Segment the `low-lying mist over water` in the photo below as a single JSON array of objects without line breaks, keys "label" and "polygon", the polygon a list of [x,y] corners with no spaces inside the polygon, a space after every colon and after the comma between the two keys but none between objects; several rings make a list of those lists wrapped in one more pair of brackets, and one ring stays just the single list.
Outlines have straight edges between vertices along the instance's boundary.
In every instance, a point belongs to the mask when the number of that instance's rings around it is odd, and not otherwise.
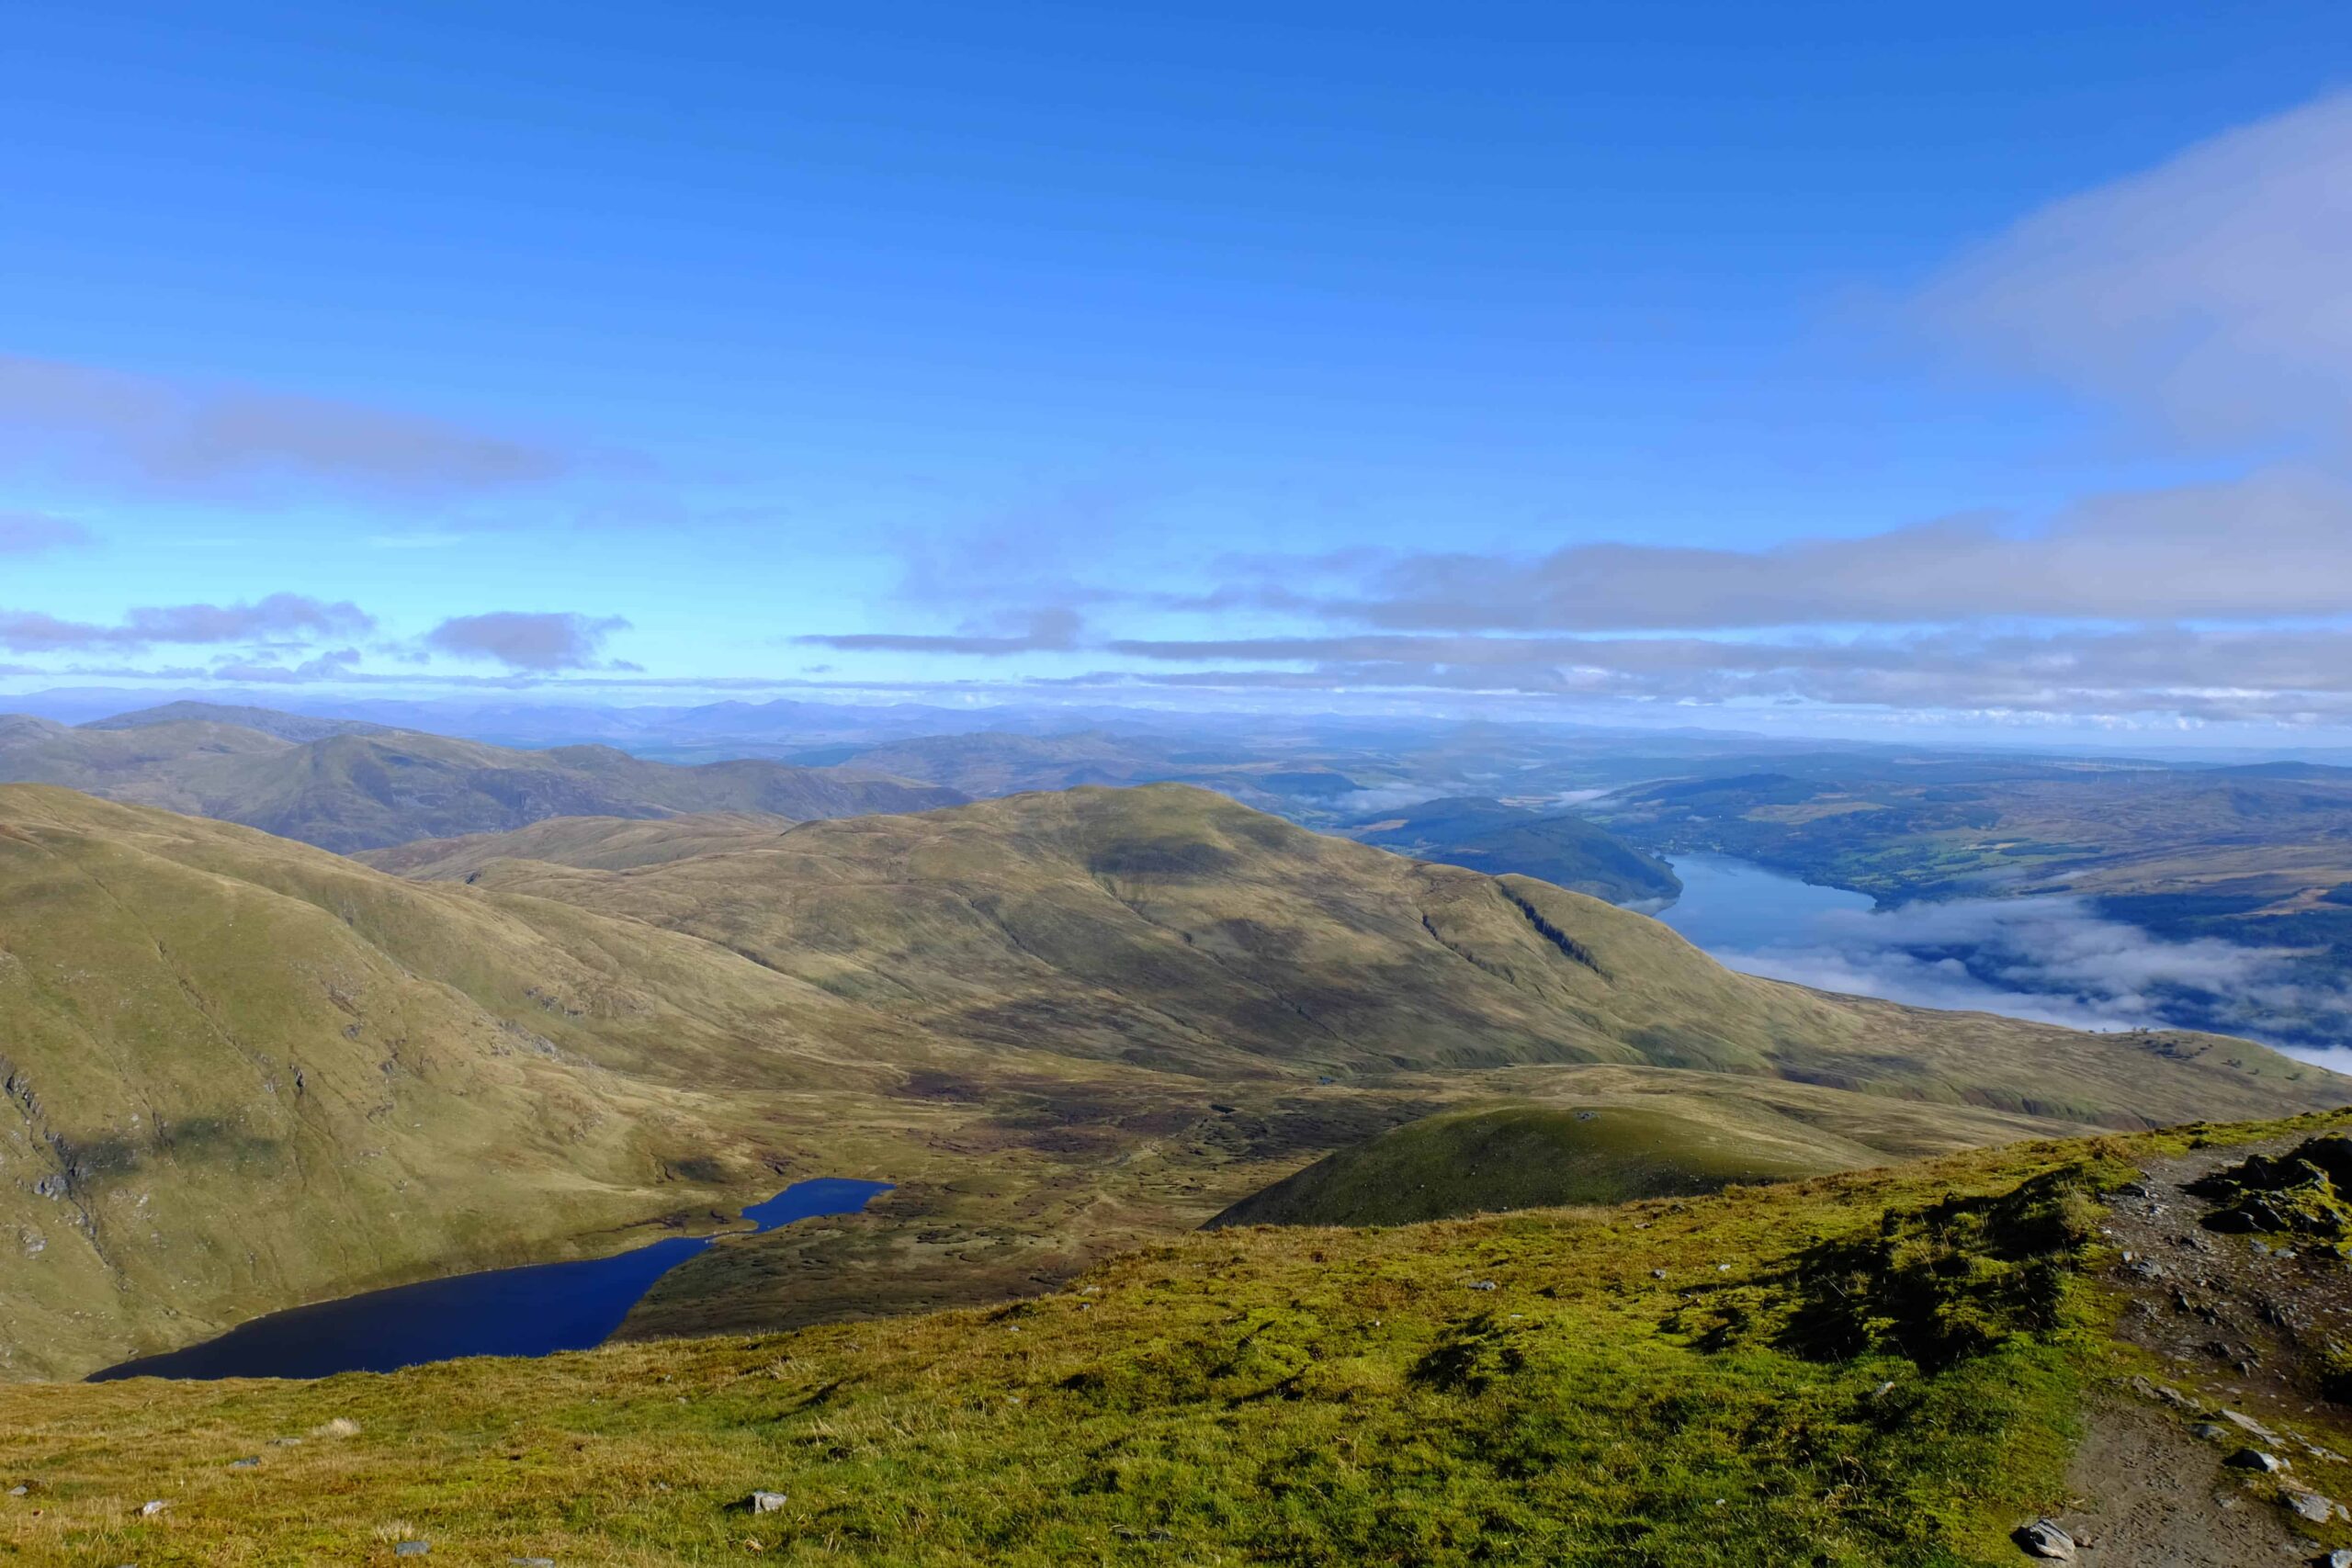
[{"label": "low-lying mist over water", "polygon": [[2083,1029],[2199,1028],[2256,1039],[2335,1070],[2352,1070],[2352,997],[2338,981],[2313,976],[2303,950],[2249,946],[2210,938],[2169,939],[2100,913],[2094,898],[2060,895],[1919,902],[1880,910],[1867,895],[1811,885],[1742,860],[1690,854],[1672,861],[1685,893],[1657,917],[1732,968],[1822,988],[1939,1009],[1984,1010]]}]

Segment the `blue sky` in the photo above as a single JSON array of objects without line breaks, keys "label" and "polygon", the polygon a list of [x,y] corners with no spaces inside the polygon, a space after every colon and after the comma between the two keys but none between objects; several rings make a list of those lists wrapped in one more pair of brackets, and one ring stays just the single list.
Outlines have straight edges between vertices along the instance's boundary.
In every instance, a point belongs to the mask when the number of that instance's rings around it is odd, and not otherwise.
[{"label": "blue sky", "polygon": [[772,6],[17,7],[0,118],[0,691],[115,681],[417,689],[485,680],[622,700],[747,682],[941,685],[1173,700],[1476,702],[1691,721],[2334,731],[2352,716],[2342,612],[2352,605],[2352,342],[2330,263],[2347,262],[2352,16],[2284,0],[2248,6],[870,6],[816,19]]}]

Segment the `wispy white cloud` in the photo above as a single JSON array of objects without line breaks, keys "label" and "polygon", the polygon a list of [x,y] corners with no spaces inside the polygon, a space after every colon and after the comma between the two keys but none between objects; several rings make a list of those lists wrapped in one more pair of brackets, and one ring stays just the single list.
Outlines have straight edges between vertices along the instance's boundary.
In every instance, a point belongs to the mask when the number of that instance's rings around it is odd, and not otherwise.
[{"label": "wispy white cloud", "polygon": [[557,478],[572,466],[571,455],[547,445],[423,415],[324,399],[147,377],[98,367],[16,355],[0,355],[0,463],[145,492],[209,496],[287,487],[398,495],[469,493]]},{"label": "wispy white cloud", "polygon": [[93,542],[91,532],[78,522],[40,513],[0,510],[0,557],[36,555],[58,549],[85,546]]},{"label": "wispy white cloud", "polygon": [[119,623],[105,624],[68,621],[43,613],[0,610],[0,647],[22,652],[141,648],[158,644],[218,644],[269,637],[350,637],[373,629],[375,619],[350,601],[328,602],[295,593],[276,593],[250,603],[227,604],[196,604],[133,608]]},{"label": "wispy white cloud", "polygon": [[446,619],[423,639],[428,649],[463,659],[494,661],[515,671],[548,672],[595,667],[607,637],[630,625],[619,616],[592,616],[572,613],[494,612]]},{"label": "wispy white cloud", "polygon": [[2352,295],[2345,287],[2352,240],[2352,93],[2341,93],[2205,141],[2155,168],[2048,207],[1956,264],[1922,293],[1917,310],[1952,342],[1992,364],[2069,385],[2108,407],[2146,417],[2175,435],[2206,443],[2299,439],[2341,458],[2352,438]]},{"label": "wispy white cloud", "polygon": [[955,633],[810,634],[792,638],[796,643],[849,651],[879,651],[992,657],[1043,651],[1067,651],[1077,648],[1083,619],[1073,610],[1057,607],[995,618],[994,623],[967,624],[965,629]]}]

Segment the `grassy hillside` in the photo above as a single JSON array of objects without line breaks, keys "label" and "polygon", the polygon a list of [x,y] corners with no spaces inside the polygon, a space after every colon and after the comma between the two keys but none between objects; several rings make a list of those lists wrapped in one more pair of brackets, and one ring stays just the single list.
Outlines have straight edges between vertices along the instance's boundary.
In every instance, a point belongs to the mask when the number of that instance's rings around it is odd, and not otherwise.
[{"label": "grassy hillside", "polygon": [[1577,817],[1525,810],[1493,799],[1455,797],[1420,803],[1353,828],[1348,836],[1401,852],[1498,874],[1519,874],[1621,905],[1655,904],[1676,897],[1681,886],[1668,864],[1594,823]]},{"label": "grassy hillside", "polygon": [[75,728],[22,717],[0,721],[0,781],[56,784],[118,800],[233,821],[343,852],[457,834],[509,830],[550,817],[598,815],[641,818],[695,812],[748,812],[799,818],[929,808],[961,799],[955,792],[865,771],[802,768],[769,761],[729,761],[685,767],[644,761],[600,745],[519,750],[425,734],[264,715],[281,734],[218,718],[246,712],[187,705],[208,716]]},{"label": "grassy hillside", "polygon": [[1690,1117],[1645,1108],[1512,1105],[1442,1113],[1411,1122],[1329,1156],[1227,1209],[1213,1224],[1392,1225],[1475,1213],[1572,1204],[1611,1204],[1642,1198],[1707,1193],[1735,1183],[1757,1183],[1821,1174],[1849,1162],[1826,1156],[1810,1138],[1774,1142],[1752,1128],[1726,1129]]},{"label": "grassy hillside", "polygon": [[121,1352],[197,1338],[261,1309],[456,1267],[614,1247],[648,1221],[708,1221],[743,1184],[790,1160],[711,1099],[765,1058],[799,1091],[880,1092],[886,1075],[792,1049],[829,1000],[665,933],[582,921],[558,909],[533,920],[450,890],[404,884],[320,852],[248,831],[23,786],[0,789],[0,1232],[12,1258],[0,1276],[0,1374],[84,1371]]},{"label": "grassy hillside", "polygon": [[1659,923],[1531,879],[1420,863],[1300,829],[1187,785],[1023,795],[919,816],[813,822],[711,852],[604,871],[594,834],[562,851],[576,864],[494,857],[496,845],[472,845],[446,871],[418,849],[418,874],[465,874],[480,887],[562,901],[696,936],[903,1023],[964,1039],[1238,1082],[1304,1072],[1351,1081],[1396,1073],[1574,1063],[1650,1065],[1758,1075],[2096,1124],[2145,1126],[2202,1114],[2257,1114],[2338,1099],[2349,1086],[2259,1047],[2213,1037],[2092,1035],[1983,1015],[1936,1014],[1729,973]]},{"label": "grassy hillside", "polygon": [[515,831],[422,840],[355,853],[352,858],[381,870],[427,880],[464,880],[497,861],[516,858],[574,865],[590,870],[618,871],[757,846],[794,827],[794,819],[755,812],[698,814],[651,819],[574,816],[552,818]]},{"label": "grassy hillside", "polygon": [[456,1269],[610,1249],[660,1223],[701,1224],[803,1176],[876,1177],[898,1185],[866,1214],[713,1248],[668,1282],[632,1331],[776,1324],[1033,1292],[1117,1248],[1192,1226],[1323,1153],[1453,1103],[1500,1097],[1586,1104],[1646,1093],[1650,1108],[1804,1142],[1831,1165],[2097,1122],[2132,1126],[2200,1111],[2254,1114],[2341,1101],[2344,1083],[2238,1042],[2098,1036],[1845,1000],[1727,974],[1655,923],[1538,884],[1426,865],[1295,829],[1193,789],[1095,791],[845,823],[612,823],[533,829],[532,844],[583,864],[482,857],[447,881],[408,880],[251,830],[21,785],[0,790],[0,1238],[15,1238],[0,1284],[0,1371],[56,1376],[203,1337],[261,1310]]},{"label": "grassy hillside", "polygon": [[[2111,1379],[2143,1371],[2099,1208],[2143,1160],[2280,1128],[2018,1145],[1915,1166],[1615,1209],[1555,1210],[1376,1231],[1272,1228],[1212,1231],[1116,1258],[1047,1297],[1008,1306],[750,1338],[631,1346],[537,1362],[483,1360],[317,1382],[0,1388],[0,1472],[29,1489],[0,1508],[0,1539],[26,1562],[244,1564],[391,1561],[395,1540],[428,1540],[434,1560],[664,1564],[765,1557],[799,1563],[1146,1562],[1813,1564],[1942,1568],[2020,1562],[2013,1529],[2132,1481],[2097,1463],[2117,1430],[2146,1440],[2193,1507],[2207,1486],[2234,1512],[2159,1523],[2182,1560],[2222,1527],[2258,1562],[2343,1542],[2346,1526],[2295,1521],[2276,1479],[2222,1469],[2220,1448],[2193,1436],[2204,1396],[2137,1385],[2179,1403],[2114,1406]],[[2290,1480],[2346,1495],[2341,1411],[2250,1406],[2298,1456]],[[2133,1548],[2130,1516],[2103,1536],[2121,1562],[2167,1560]],[[773,1514],[741,1506],[754,1488],[784,1495]]]}]

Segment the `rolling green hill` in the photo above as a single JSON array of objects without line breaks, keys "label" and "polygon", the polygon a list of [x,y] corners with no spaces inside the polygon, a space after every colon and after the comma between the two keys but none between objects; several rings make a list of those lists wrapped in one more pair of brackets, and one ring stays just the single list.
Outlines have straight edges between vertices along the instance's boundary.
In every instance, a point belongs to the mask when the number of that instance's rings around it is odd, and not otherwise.
[{"label": "rolling green hill", "polygon": [[693,812],[752,812],[800,818],[930,808],[962,799],[954,792],[865,771],[800,768],[770,761],[728,761],[687,767],[644,761],[605,746],[574,746],[530,752],[414,732],[261,714],[279,734],[216,716],[252,717],[248,710],[185,705],[203,716],[76,728],[22,718],[0,719],[0,782],[52,784],[114,799],[237,822],[343,852],[463,833],[509,830],[550,817],[600,815],[642,818]]},{"label": "rolling green hill", "polygon": [[612,1249],[660,1224],[703,1224],[803,1175],[876,1177],[899,1185],[863,1215],[714,1247],[669,1280],[630,1332],[757,1325],[1028,1293],[1116,1249],[1193,1226],[1317,1156],[1465,1100],[1643,1104],[1849,1165],[2092,1124],[2133,1127],[2205,1111],[2247,1116],[2344,1101],[2346,1083],[2243,1043],[2188,1036],[2113,1037],[1835,998],[1727,973],[1654,922],[1541,884],[1426,864],[1309,833],[1183,786],[1028,796],[902,818],[546,824],[508,843],[579,863],[500,857],[480,842],[414,855],[411,879],[253,830],[29,785],[0,788],[0,1371],[55,1376],[191,1341],[272,1307],[459,1269]]},{"label": "rolling green hill", "polygon": [[1475,1213],[1574,1204],[1611,1204],[1644,1198],[1710,1192],[1732,1184],[1782,1180],[1823,1173],[1845,1165],[1800,1137],[1780,1144],[1751,1127],[1729,1129],[1673,1112],[1639,1108],[1512,1105],[1445,1112],[1411,1122],[1330,1156],[1227,1209],[1212,1224],[1392,1225]]},{"label": "rolling green hill", "polygon": [[1987,1015],[1939,1014],[1745,976],[1724,969],[1658,922],[1533,880],[1415,862],[1291,826],[1203,790],[1173,784],[1021,795],[917,816],[811,822],[702,853],[615,870],[594,869],[600,837],[589,829],[560,852],[575,863],[498,856],[496,844],[468,843],[445,865],[418,845],[403,857],[417,877],[464,875],[481,888],[552,899],[696,936],[904,1023],[963,1039],[1234,1081],[1302,1071],[1341,1078],[1536,1064],[1620,1063],[1750,1074],[2086,1123],[2143,1127],[2210,1111],[2254,1113],[2340,1095],[2346,1084],[2259,1047],[2213,1037],[2093,1035]]}]

